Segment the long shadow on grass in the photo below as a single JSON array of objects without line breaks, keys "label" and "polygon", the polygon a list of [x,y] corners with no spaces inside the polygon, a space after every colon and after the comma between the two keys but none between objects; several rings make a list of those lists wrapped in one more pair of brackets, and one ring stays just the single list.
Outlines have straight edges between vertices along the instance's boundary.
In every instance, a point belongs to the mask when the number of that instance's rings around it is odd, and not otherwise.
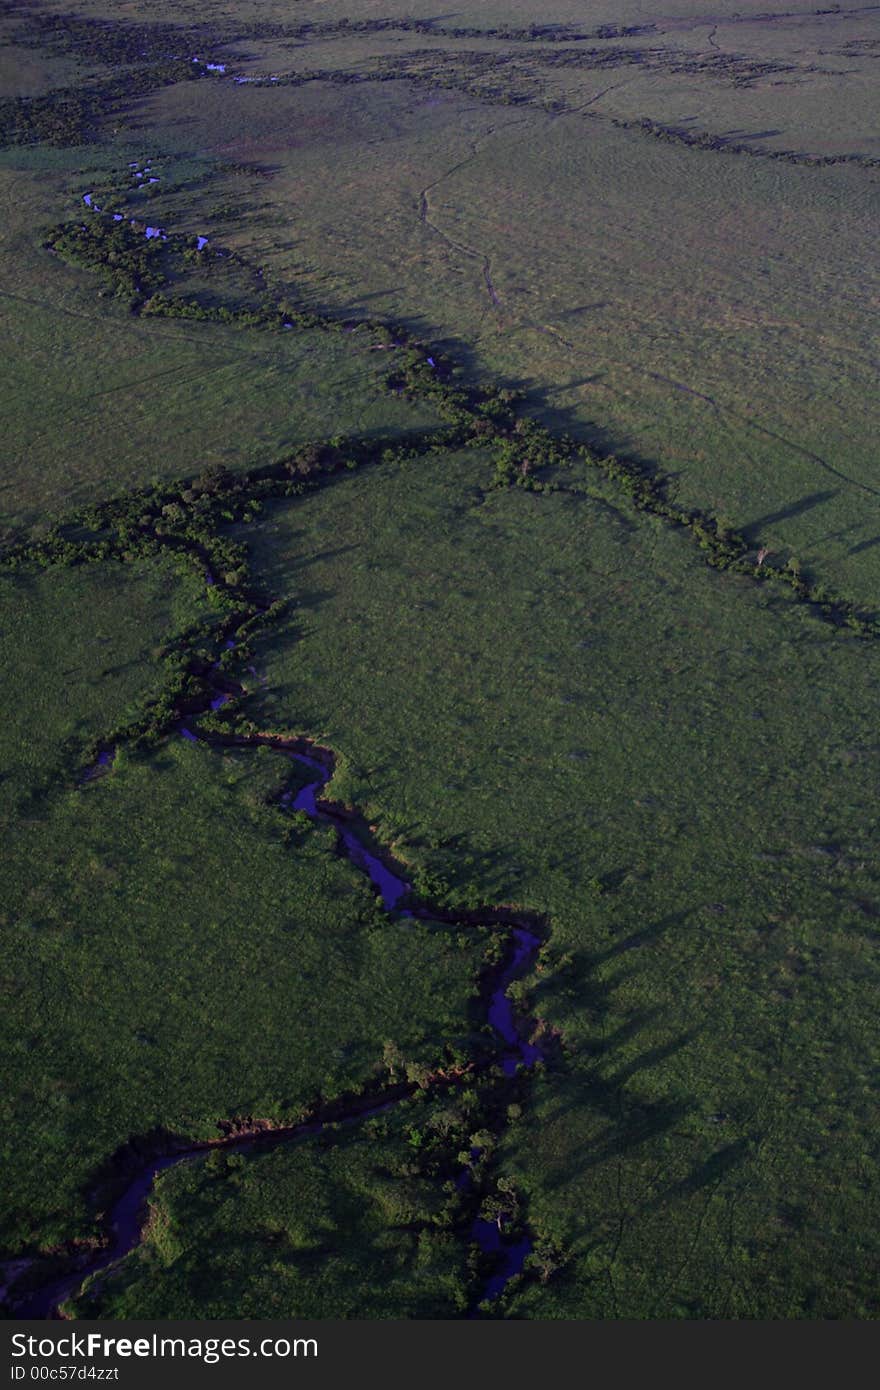
[{"label": "long shadow on grass", "polygon": [[851,548],[846,552],[848,557],[857,555],[880,544],[880,536],[876,536],[865,541],[859,543]]},{"label": "long shadow on grass", "polygon": [[638,931],[615,943],[605,951],[592,957],[593,964],[599,964],[618,957],[626,953],[654,943],[673,927],[681,925],[695,914],[696,909],[687,909],[682,911],[668,914]]},{"label": "long shadow on grass", "polygon": [[681,1099],[652,1099],[622,1091],[614,1081],[605,1081],[594,1077],[578,1088],[577,1095],[566,1104],[560,1104],[542,1115],[542,1125],[545,1130],[570,1116],[582,1127],[584,1114],[600,1112],[609,1122],[600,1133],[585,1140],[580,1161],[573,1161],[573,1153],[569,1150],[560,1161],[546,1168],[541,1185],[549,1191],[558,1190],[575,1183],[586,1174],[611,1162],[617,1162],[630,1156],[637,1150],[678,1128],[693,1107]]},{"label": "long shadow on grass", "polygon": [[[684,1031],[663,1043],[654,1044],[627,1060],[619,1054],[662,1016],[662,1009],[655,1007],[634,1012],[609,1035],[578,1043],[578,1059],[562,1056],[555,1084],[555,1097],[542,1111],[541,1122],[546,1131],[555,1126],[582,1125],[584,1115],[600,1116],[605,1123],[598,1134],[586,1140],[581,1161],[573,1163],[571,1151],[557,1164],[548,1165],[542,1185],[550,1189],[562,1188],[592,1170],[627,1157],[636,1150],[678,1127],[694,1107],[686,1098],[650,1097],[632,1084],[635,1077],[674,1056],[694,1042],[697,1030]],[[612,995],[623,981],[619,975],[612,981],[599,980],[587,970],[578,983],[579,1013],[599,1021],[609,1016]],[[571,967],[563,973],[570,979]]]},{"label": "long shadow on grass", "polygon": [[717,1185],[732,1172],[743,1164],[754,1147],[755,1137],[746,1135],[723,1145],[698,1164],[683,1178],[658,1195],[649,1205],[654,1208],[662,1206],[672,1200],[691,1197],[707,1187]]},{"label": "long shadow on grass", "polygon": [[749,540],[766,527],[789,520],[829,501],[839,494],[840,489],[832,489],[809,494],[783,508],[747,523],[742,528],[742,534]]}]

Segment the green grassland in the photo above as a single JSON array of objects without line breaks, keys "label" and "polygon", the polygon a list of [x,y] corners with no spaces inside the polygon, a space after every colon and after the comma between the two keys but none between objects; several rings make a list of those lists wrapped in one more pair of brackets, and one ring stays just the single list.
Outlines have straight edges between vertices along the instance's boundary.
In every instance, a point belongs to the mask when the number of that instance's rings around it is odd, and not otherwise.
[{"label": "green grassland", "polygon": [[467,1310],[466,1242],[448,1228],[456,1206],[453,1187],[445,1192],[435,1173],[425,1171],[425,1157],[450,1122],[450,1110],[418,1100],[346,1132],[342,1130],[262,1154],[214,1155],[206,1160],[182,1165],[162,1177],[152,1200],[147,1242],[109,1274],[93,1282],[65,1311],[78,1317],[291,1317],[318,1318],[459,1317]]},{"label": "green grassland", "polygon": [[159,694],[168,676],[158,655],[207,614],[202,587],[164,562],[132,564],[0,575],[0,666],[3,672],[4,715],[0,744],[3,773],[3,828],[7,834],[18,814],[42,801],[59,776],[70,783],[80,774],[93,744],[137,714],[146,700]]},{"label": "green grassland", "polygon": [[[433,1086],[382,1117],[274,1149],[188,1161],[159,1179],[143,1243],[70,1306],[76,1316],[463,1316],[480,1287],[468,1223],[486,1194],[502,1191],[535,1252],[489,1314],[531,1318],[877,1317],[877,843],[878,535],[874,324],[877,145],[869,139],[870,16],[861,12],[765,17],[759,0],[718,15],[686,2],[671,20],[643,0],[620,6],[497,0],[440,18],[421,0],[395,15],[377,0],[74,2],[62,21],[49,4],[0,6],[10,74],[0,85],[0,297],[5,375],[2,539],[65,525],[0,569],[0,656],[3,662],[3,1256],[37,1256],[29,1281],[101,1234],[129,1152],[217,1137],[228,1123],[291,1122],[317,1105],[482,1056],[489,1038],[477,992],[488,934],[387,915],[334,838],[277,803],[295,767],[278,753],[185,743],[174,726],[237,614],[253,619],[222,668],[243,692],[201,727],[308,735],[336,754],[332,790],[409,869],[416,892],[450,911],[505,904],[538,913],[547,936],[533,972],[511,990],[546,1041],[546,1065],[506,1083],[483,1066],[474,1088]],[[475,1141],[485,1157],[474,1193],[448,1186]],[[83,764],[108,741],[120,743],[112,770],[83,782]],[[159,182],[138,190],[131,165],[148,163]],[[526,427],[515,412],[540,417],[558,443]]]},{"label": "green grassland", "polygon": [[[267,176],[256,201],[209,179],[186,195],[193,224],[224,236],[317,304],[382,311],[432,336],[464,342],[475,368],[490,378],[528,383],[545,418],[648,460],[675,475],[683,502],[712,509],[809,567],[858,601],[877,604],[874,352],[870,318],[877,171],[854,164],[802,166],[757,155],[874,157],[863,112],[871,44],[859,15],[827,14],[769,24],[738,10],[729,26],[685,16],[669,23],[640,11],[615,17],[617,26],[650,24],[648,35],[594,34],[609,17],[596,13],[582,40],[583,16],[564,13],[542,21],[568,25],[575,37],[523,42],[527,21],[517,6],[434,25],[435,33],[405,27],[424,18],[418,8],[400,17],[400,29],[379,27],[375,6],[304,6],[202,14],[211,55],[253,78],[272,73],[280,85],[254,88],[218,78],[165,85],[135,104],[137,124],[159,152],[260,162]],[[210,385],[197,373],[205,418],[240,414],[239,371],[226,357]],[[262,424],[266,452],[292,437]],[[192,12],[164,6],[151,20],[192,19]],[[712,139],[716,148],[688,147],[678,137]],[[284,87],[317,69],[319,82]],[[169,417],[180,436],[184,404]],[[145,19],[149,12],[134,5],[125,17]],[[326,178],[331,149],[332,201]]]},{"label": "green grassland", "polygon": [[85,64],[72,55],[52,54],[34,48],[29,50],[15,40],[21,33],[21,25],[14,19],[0,18],[0,99],[42,96],[57,88],[74,84],[96,70],[89,70]]},{"label": "green grassland", "polygon": [[293,824],[264,800],[284,772],[270,754],[253,758],[174,743],[151,761],[123,758],[103,779],[56,797],[48,811],[6,838],[3,905],[4,957],[3,1248],[30,1253],[91,1233],[115,1175],[107,1162],[129,1142],[159,1136],[219,1137],[219,1122],[251,1117],[276,1122],[295,1119],[310,1105],[384,1080],[383,1046],[391,1042],[409,1062],[438,1065],[468,1039],[479,942],[463,946],[446,930],[387,922],[362,878],[335,854],[333,835]]},{"label": "green grassland", "polygon": [[[183,82],[152,94],[137,109],[144,126],[168,150],[210,149],[216,157],[260,161],[269,169],[258,214],[239,213],[223,235],[320,308],[331,303],[398,318],[434,338],[465,343],[472,369],[493,379],[527,384],[544,419],[669,470],[685,503],[717,511],[865,603],[877,603],[877,510],[872,303],[876,171],[857,164],[810,165],[731,152],[730,145],[793,151],[795,159],[853,153],[831,134],[840,122],[840,84],[832,74],[746,75],[740,84],[719,74],[697,76],[647,71],[622,56],[588,70],[546,67],[552,44],[509,44],[382,33],[319,36],[298,45],[267,40],[242,73],[280,76],[275,87]],[[811,93],[824,144],[773,111],[773,101],[799,102],[803,87]],[[603,84],[616,88],[617,63],[624,64],[617,107],[591,101]],[[672,86],[677,99],[642,100],[642,84]],[[673,132],[718,138],[714,149],[681,144]],[[776,145],[747,137],[757,128],[780,130]],[[727,102],[718,130],[700,114]],[[215,194],[209,183],[192,195],[205,208]],[[327,160],[332,162],[332,200],[327,195]],[[877,153],[858,139],[859,158]],[[299,85],[316,69],[324,78]]]},{"label": "green grassland", "polygon": [[259,644],[257,664],[267,683],[246,711],[259,727],[301,729],[338,749],[342,765],[330,791],[364,810],[424,888],[456,904],[511,901],[551,913],[551,940],[532,994],[539,1014],[562,1033],[564,1060],[538,1083],[538,1107],[506,1141],[508,1165],[527,1197],[533,1226],[572,1260],[561,1293],[537,1283],[521,1306],[532,1316],[861,1315],[873,1307],[876,1160],[871,1139],[877,1040],[871,998],[877,986],[876,653],[752,585],[706,570],[679,535],[636,517],[606,495],[491,490],[488,464],[469,452],[360,475],[269,515],[254,540],[254,563],[274,592],[290,595],[290,620]]},{"label": "green grassland", "polygon": [[[98,160],[92,151],[0,151],[3,270],[0,274],[0,339],[8,369],[3,414],[5,468],[0,496],[0,523],[7,528],[34,525],[64,511],[150,482],[191,475],[210,463],[237,469],[271,461],[304,440],[339,433],[390,433],[427,427],[432,417],[383,391],[384,354],[368,352],[348,336],[314,332],[289,333],[214,323],[177,322],[132,316],[87,269],[77,268],[48,253],[39,245],[52,225],[79,216],[83,194],[127,167],[128,158],[144,158],[144,146],[130,145]],[[132,197],[127,209],[151,222],[165,219],[158,203]],[[181,210],[172,230],[194,234],[202,230]],[[199,175],[184,167],[183,180]]]},{"label": "green grassland", "polygon": [[[266,187],[280,226],[228,228],[230,243],[259,257],[319,305],[328,299],[409,322],[429,337],[464,342],[477,370],[491,378],[529,386],[542,417],[616,450],[644,457],[674,475],[681,500],[721,513],[870,605],[877,602],[877,501],[871,304],[876,175],[848,164],[817,168],[681,146],[590,119],[474,101],[473,96],[400,81],[342,86],[320,82],[292,88],[239,88],[232,101],[219,89],[187,84],[158,93],[147,102],[150,121],[182,143],[198,129],[199,138],[230,157],[266,160],[276,171]],[[333,145],[333,203],[326,198],[322,173]]]}]

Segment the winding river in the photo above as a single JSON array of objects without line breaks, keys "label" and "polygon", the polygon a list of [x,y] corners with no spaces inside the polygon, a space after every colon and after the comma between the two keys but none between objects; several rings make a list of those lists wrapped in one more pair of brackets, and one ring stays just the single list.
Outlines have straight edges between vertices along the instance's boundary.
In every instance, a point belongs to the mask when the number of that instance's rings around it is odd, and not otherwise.
[{"label": "winding river", "polygon": [[[507,992],[511,983],[531,968],[541,944],[537,921],[513,909],[491,908],[455,915],[412,900],[412,891],[401,866],[365,846],[366,829],[343,808],[320,797],[335,771],[333,754],[303,738],[286,738],[269,734],[225,735],[194,731],[186,721],[178,726],[180,737],[212,746],[269,747],[315,775],[304,785],[281,795],[281,805],[336,828],[340,850],[374,885],[385,908],[397,918],[410,917],[487,926],[505,931],[508,939],[507,959],[493,978],[487,1002],[487,1018],[499,1042],[494,1060],[509,1078],[521,1066],[530,1067],[543,1057],[540,1047],[529,1040],[534,1022],[518,1018]],[[285,1127],[256,1126],[246,1132],[230,1126],[218,1138],[194,1143],[168,1136],[168,1151],[143,1160],[108,1213],[108,1242],[74,1268],[14,1303],[15,1318],[41,1319],[61,1317],[60,1305],[77,1294],[86,1280],[110,1268],[142,1242],[148,1210],[147,1200],[160,1173],[217,1148],[236,1151],[265,1149],[319,1133],[328,1125],[357,1123],[398,1103],[415,1093],[417,1084],[403,1081],[375,1093],[332,1102],[309,1118]],[[510,1279],[520,1271],[533,1245],[526,1234],[507,1235],[499,1223],[475,1218],[469,1235],[494,1265],[478,1301],[497,1299]],[[209,709],[217,710],[232,694],[229,683],[222,685],[216,672],[203,709],[190,711],[190,720]],[[115,750],[105,748],[83,778],[85,784],[110,770]],[[464,1192],[473,1185],[469,1167],[460,1174],[456,1186]],[[431,1085],[454,1085],[454,1078],[439,1076]]]}]

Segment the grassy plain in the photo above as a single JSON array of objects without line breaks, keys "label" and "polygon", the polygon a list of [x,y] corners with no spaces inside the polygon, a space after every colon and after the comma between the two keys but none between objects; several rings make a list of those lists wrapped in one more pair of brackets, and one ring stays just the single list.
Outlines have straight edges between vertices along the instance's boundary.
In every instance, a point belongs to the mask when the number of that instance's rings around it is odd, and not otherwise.
[{"label": "grassy plain", "polygon": [[[424,29],[432,7],[416,0],[390,29],[378,0],[189,4],[75,0],[75,15],[112,20],[111,28],[42,28],[0,98],[44,97],[58,86],[149,74],[157,22],[230,73],[163,83],[87,122],[10,123],[0,161],[6,465],[0,522],[12,531],[160,479],[207,478],[179,495],[206,526],[222,515],[205,467],[273,464],[306,439],[434,429],[434,410],[387,389],[396,358],[368,336],[156,317],[108,293],[107,278],[46,250],[48,228],[89,215],[81,197],[149,158],[160,183],[126,195],[125,214],[234,252],[241,261],[175,263],[173,290],[237,310],[283,299],[338,318],[386,315],[443,344],[472,381],[523,385],[528,412],[669,475],[671,490],[871,608],[879,599],[872,280],[877,148],[868,136],[869,15],[762,16],[760,0],[721,16],[686,2],[671,21],[644,0],[613,9],[561,0],[551,17],[522,0],[473,5]],[[546,916],[549,937],[533,976],[515,989],[558,1042],[491,1156],[493,1174],[512,1183],[537,1251],[495,1310],[519,1317],[876,1317],[877,831],[877,643],[832,626],[780,586],[706,568],[690,534],[640,512],[586,464],[555,470],[545,491],[499,486],[490,449],[370,466],[298,498],[241,508],[226,533],[249,548],[253,584],[286,604],[257,642],[243,713],[257,727],[313,735],[338,754],[333,794],[357,807],[411,869],[417,889],[451,907],[518,903]],[[159,648],[204,614],[205,595],[157,560],[163,509],[137,535],[156,539],[152,560],[1,576],[5,775],[12,794],[1,897],[4,952],[3,1252],[12,1256],[94,1236],[114,1183],[111,1159],[130,1142],[211,1136],[235,1117],[279,1120],[383,1078],[389,1042],[416,1068],[462,1056],[475,1037],[480,938],[387,917],[326,834],[270,805],[286,766],[276,754],[233,754],[172,740],[77,789],[72,774],[84,750],[156,693]],[[459,1316],[469,1276],[467,1224],[411,1134],[409,1109],[334,1142],[195,1162],[162,1177],[145,1243],[76,1307],[79,1314]],[[575,26],[556,38],[486,30],[535,23]],[[341,16],[372,23],[337,33]]]},{"label": "grassy plain", "polygon": [[[192,475],[211,463],[235,469],[270,462],[304,440],[339,433],[390,433],[429,426],[432,415],[383,392],[384,355],[367,352],[348,337],[315,331],[296,334],[217,324],[162,321],[135,317],[110,297],[91,271],[70,266],[40,247],[49,226],[83,213],[82,196],[135,159],[145,160],[154,144],[149,140],[97,156],[93,151],[0,150],[0,255],[0,341],[7,365],[7,388],[2,409],[6,464],[0,495],[0,526],[33,526],[76,507],[156,481]],[[131,213],[166,224],[158,201],[132,197]],[[194,234],[202,230],[178,197],[171,229]],[[176,164],[172,173],[193,179],[205,166]]]},{"label": "grassy plain", "polygon": [[[219,91],[175,87],[150,99],[150,121],[208,142],[231,157],[265,159],[277,170],[269,185],[279,228],[230,227],[229,240],[295,281],[314,303],[336,302],[410,322],[429,337],[462,344],[473,370],[529,388],[541,417],[615,450],[643,456],[674,476],[681,500],[719,512],[772,548],[784,550],[864,603],[877,604],[878,481],[876,476],[871,268],[876,212],[876,176],[848,164],[821,169],[674,145],[587,118],[475,102],[472,96],[401,83],[239,89],[233,104]],[[333,145],[333,203],[325,197],[322,175]]]},{"label": "grassy plain", "polygon": [[[136,124],[159,152],[260,162],[268,176],[249,211],[240,185],[230,201],[212,180],[186,195],[201,231],[216,230],[318,304],[385,312],[435,337],[460,341],[474,371],[530,386],[534,409],[615,449],[635,453],[674,475],[683,501],[720,512],[772,548],[789,553],[859,602],[877,604],[877,496],[871,302],[877,171],[858,162],[878,156],[870,137],[870,20],[853,13],[752,18],[749,8],[706,18],[696,7],[672,21],[637,5],[632,15],[593,13],[541,15],[538,41],[522,37],[535,18],[515,4],[438,21],[418,5],[391,28],[373,4],[197,10],[207,56],[252,79],[274,75],[274,87],[237,86],[230,75],[168,86],[134,104]],[[242,367],[222,355],[210,386],[199,376],[203,418],[240,416],[242,441],[255,422],[232,385]],[[112,18],[194,23],[196,9],[130,6]],[[782,150],[803,157],[853,157],[856,163],[802,166],[763,157]],[[644,119],[674,132],[672,141],[626,127]],[[266,451],[292,436],[265,422],[261,428]],[[713,149],[683,146],[681,136],[713,138]],[[180,437],[186,410],[172,399],[172,420]],[[285,88],[310,71],[322,74],[318,83]],[[235,206],[234,222],[210,213]],[[569,25],[554,42],[550,26]]]},{"label": "grassy plain", "polygon": [[[794,71],[768,72],[735,49],[731,71],[712,68],[716,55],[704,36],[691,49],[675,28],[660,44],[592,40],[583,70],[574,48],[571,68],[550,63],[557,46],[384,31],[261,41],[253,60],[234,67],[251,78],[275,74],[279,86],[237,86],[223,80],[165,88],[140,104],[141,120],[174,150],[207,149],[221,157],[262,161],[269,171],[261,222],[247,216],[217,230],[292,283],[313,302],[387,313],[436,338],[457,341],[477,372],[530,386],[535,410],[615,449],[638,454],[674,474],[683,501],[711,508],[809,566],[860,601],[876,603],[877,480],[875,475],[874,358],[870,312],[877,174],[857,163],[817,166],[763,158],[762,151],[792,150],[796,157],[877,153],[859,136],[856,151],[834,131],[860,129],[839,89],[862,91],[867,73],[859,50],[840,50],[826,73],[798,55]],[[693,137],[709,131],[718,148],[693,148],[616,125],[645,118]],[[218,49],[218,58],[247,54],[247,41]],[[325,196],[327,163],[333,164],[333,198]],[[285,88],[319,68],[322,80]],[[771,61],[786,57],[781,38]]]},{"label": "grassy plain", "polygon": [[17,815],[33,809],[60,777],[71,784],[81,773],[90,745],[137,713],[146,699],[158,694],[166,677],[157,657],[161,647],[207,615],[201,588],[168,565],[140,564],[0,575],[0,666],[3,672],[4,717],[0,734],[0,760],[3,770],[3,829],[8,833]]},{"label": "grassy plain", "polygon": [[575,472],[562,475],[583,494],[491,491],[488,461],[467,452],[357,476],[268,515],[253,537],[254,565],[274,593],[289,595],[290,618],[259,646],[257,666],[267,681],[246,710],[259,726],[302,730],[338,749],[341,768],[330,791],[363,809],[425,889],[456,905],[512,901],[551,914],[550,946],[532,988],[537,1011],[563,1035],[563,1061],[538,1083],[538,1106],[504,1142],[536,1230],[571,1255],[561,1294],[536,1283],[521,1306],[533,1316],[838,1316],[870,1312],[877,1171],[871,1137],[877,1042],[870,1001],[877,984],[876,652],[752,585],[705,569],[682,537],[636,516]]},{"label": "grassy plain", "polygon": [[392,1042],[409,1061],[441,1064],[446,1045],[467,1042],[478,947],[463,948],[449,932],[387,921],[362,877],[335,854],[334,835],[293,824],[264,800],[286,771],[277,755],[227,755],[177,741],[150,761],[122,757],[111,773],[81,789],[58,794],[46,813],[7,836],[3,905],[4,957],[3,1245],[7,1252],[45,1250],[59,1242],[90,1235],[115,1175],[106,1162],[130,1141],[163,1133],[196,1138],[218,1137],[220,1121],[251,1117],[273,1121],[296,1119],[308,1105],[384,1079],[383,1046]]},{"label": "grassy plain", "polygon": [[445,1109],[417,1100],[353,1129],[283,1147],[266,1154],[219,1155],[177,1168],[163,1176],[152,1199],[148,1240],[112,1272],[93,1283],[66,1311],[80,1317],[285,1317],[320,1318],[459,1317],[467,1310],[467,1243],[448,1227],[454,1196],[420,1168],[419,1156],[446,1121]]},{"label": "grassy plain", "polygon": [[50,54],[35,48],[27,49],[15,40],[21,32],[20,26],[14,19],[0,18],[0,98],[39,97],[55,89],[82,81],[89,71],[85,64],[72,55]]}]

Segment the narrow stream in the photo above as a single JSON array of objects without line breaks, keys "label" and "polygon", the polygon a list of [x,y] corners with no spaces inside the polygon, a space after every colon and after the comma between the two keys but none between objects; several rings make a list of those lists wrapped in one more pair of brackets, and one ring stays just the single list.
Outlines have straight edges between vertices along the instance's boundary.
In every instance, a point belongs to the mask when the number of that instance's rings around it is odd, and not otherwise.
[{"label": "narrow stream", "polygon": [[86,1279],[109,1268],[139,1244],[143,1234],[147,1200],[157,1177],[171,1167],[217,1149],[237,1153],[269,1148],[319,1133],[330,1123],[354,1123],[381,1113],[400,1100],[413,1093],[415,1086],[407,1084],[390,1089],[377,1098],[353,1107],[345,1114],[329,1114],[327,1118],[308,1120],[295,1125],[191,1144],[146,1162],[111,1208],[109,1221],[110,1243],[76,1270],[58,1277],[16,1303],[14,1316],[18,1319],[58,1319],[60,1305],[77,1293]]},{"label": "narrow stream", "polygon": [[[288,802],[293,810],[303,811],[313,819],[331,823],[335,826],[347,855],[354,864],[366,874],[379,893],[387,911],[397,911],[400,900],[410,891],[410,885],[396,875],[377,857],[369,852],[341,817],[327,808],[319,808],[318,795],[332,775],[332,771],[312,757],[302,753],[293,753],[293,758],[319,774],[318,780],[307,784]],[[412,912],[402,908],[398,914],[403,917],[412,917]]]},{"label": "narrow stream", "polygon": [[[171,1167],[218,1148],[237,1151],[271,1147],[320,1132],[329,1123],[355,1123],[384,1110],[415,1093],[415,1083],[399,1083],[376,1095],[332,1103],[319,1115],[294,1125],[226,1135],[218,1139],[179,1145],[174,1151],[145,1160],[111,1209],[108,1222],[109,1242],[76,1270],[59,1276],[15,1304],[15,1318],[42,1319],[60,1317],[59,1306],[79,1290],[86,1279],[107,1269],[141,1243],[149,1196],[159,1175]],[[220,737],[195,732],[183,721],[177,728],[181,738],[215,747],[269,747],[313,772],[316,777],[297,790],[282,794],[281,804],[337,829],[341,851],[371,880],[386,910],[398,919],[417,917],[442,921],[449,916],[420,904],[414,909],[399,906],[411,892],[411,885],[381,858],[367,849],[344,810],[319,798],[334,773],[332,754],[319,758],[306,739],[287,740],[262,734]],[[479,914],[466,914],[471,925],[489,925],[509,932],[512,950],[488,997],[487,1017],[500,1042],[498,1059],[506,1076],[513,1076],[519,1065],[530,1067],[543,1057],[541,1048],[528,1040],[529,1022],[519,1024],[507,992],[509,985],[531,967],[542,939],[521,920],[523,915],[489,908],[482,922]],[[495,1257],[496,1266],[485,1285],[480,1300],[495,1300],[513,1276],[521,1271],[532,1246],[529,1236],[506,1238],[498,1223],[476,1218],[469,1233],[484,1254]],[[81,785],[110,770],[115,750],[103,749],[82,778]],[[232,694],[215,680],[204,708],[216,711]],[[469,1166],[456,1179],[458,1190],[467,1191],[473,1182]]]}]

